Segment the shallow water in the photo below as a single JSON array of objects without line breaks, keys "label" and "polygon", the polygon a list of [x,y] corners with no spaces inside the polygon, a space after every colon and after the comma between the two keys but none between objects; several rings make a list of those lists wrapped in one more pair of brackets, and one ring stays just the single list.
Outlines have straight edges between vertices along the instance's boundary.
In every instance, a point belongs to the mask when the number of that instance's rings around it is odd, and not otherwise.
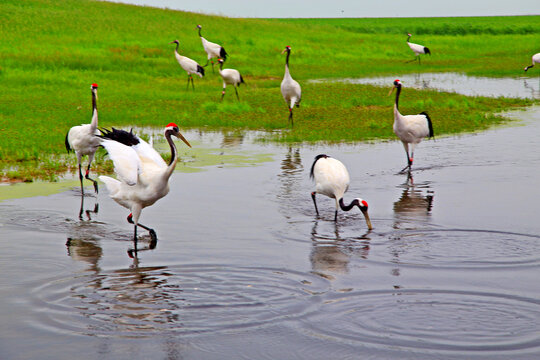
[{"label": "shallow water", "polygon": [[[416,73],[414,74],[403,74],[397,76],[406,87],[411,87],[419,89],[430,89],[449,92],[454,92],[465,95],[470,96],[507,97],[540,99],[540,78],[534,75],[530,76],[521,76],[513,78],[499,78],[477,77],[456,73]],[[360,78],[349,78],[338,80],[344,82],[385,86],[391,88],[396,76],[386,76],[382,77]],[[326,80],[315,80],[318,81],[328,81]]]},{"label": "shallow water", "polygon": [[[142,232],[137,258],[130,258],[132,228],[125,219],[128,212],[109,199],[106,192],[84,198],[82,220],[78,219],[81,200],[76,186],[58,194],[10,200],[0,203],[0,235],[2,242],[0,289],[0,347],[3,359],[70,359],[74,358],[127,359],[290,359],[294,358],[385,359],[528,359],[540,357],[540,288],[537,275],[540,269],[540,203],[537,189],[540,176],[540,159],[537,151],[540,126],[540,107],[511,114],[523,120],[519,125],[474,134],[424,141],[418,146],[412,178],[397,172],[405,165],[402,146],[396,142],[325,147],[283,147],[255,144],[248,137],[229,137],[216,134],[189,132],[185,137],[223,157],[223,162],[203,167],[205,171],[173,174],[170,195],[144,211],[140,221],[155,228],[159,239],[155,248],[150,250],[149,237]],[[374,230],[369,233],[359,211],[340,212],[337,224],[333,222],[334,200],[318,196],[320,217],[316,218],[310,194],[314,187],[307,175],[314,156],[324,152],[345,162],[351,174],[351,187],[345,199],[360,196],[368,201]],[[227,166],[230,154],[265,154],[265,161],[244,161],[241,166]]]}]

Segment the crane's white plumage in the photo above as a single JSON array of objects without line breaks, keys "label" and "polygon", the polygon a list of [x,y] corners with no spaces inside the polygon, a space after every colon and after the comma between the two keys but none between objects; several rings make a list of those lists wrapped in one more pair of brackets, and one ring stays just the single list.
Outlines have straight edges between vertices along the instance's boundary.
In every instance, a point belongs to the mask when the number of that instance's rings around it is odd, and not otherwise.
[{"label": "crane's white plumage", "polygon": [[350,181],[350,177],[347,169],[342,162],[327,155],[323,154],[316,156],[310,172],[310,177],[316,182],[316,190],[311,194],[317,214],[319,216],[316,200],[316,193],[321,194],[334,199],[336,204],[335,217],[335,222],[337,219],[338,207],[345,211],[350,211],[355,205],[361,210],[365,218],[369,231],[373,228],[368,213],[368,205],[366,201],[360,198],[356,198],[348,205],[344,204],[343,196],[349,187]]},{"label": "crane's white plumage", "polygon": [[[207,63],[203,66],[207,66],[209,61],[210,61],[214,58],[221,58],[224,60],[226,60],[228,54],[222,46],[218,44],[209,41],[204,38],[201,34],[202,25],[197,25],[200,38],[204,49],[207,54]],[[214,64],[212,60],[212,69]]]},{"label": "crane's white plumage", "polygon": [[243,78],[239,71],[235,69],[223,69],[224,59],[218,59],[220,66],[219,72],[223,80],[223,86],[222,95],[221,99],[223,99],[227,85],[232,85],[234,87],[238,101],[239,97],[237,87],[244,82]]},{"label": "crane's white plumage", "polygon": [[179,40],[175,40],[169,44],[176,43],[175,54],[176,59],[182,68],[186,71],[188,75],[188,79],[187,86],[189,87],[190,80],[194,89],[192,74],[197,74],[201,79],[204,75],[204,68],[200,66],[197,62],[185,56],[179,54],[178,50],[179,48]]},{"label": "crane's white plumage", "polygon": [[534,67],[535,64],[540,64],[540,53],[537,53],[532,56],[532,64],[524,68],[524,71],[526,71],[530,68]]},{"label": "crane's white plumage", "polygon": [[99,176],[100,180],[104,182],[109,192],[111,198],[131,211],[128,221],[132,222],[136,225],[134,237],[136,241],[136,228],[140,226],[150,231],[151,236],[155,237],[155,232],[151,229],[146,227],[138,222],[142,209],[153,204],[158,200],[168,194],[169,190],[168,181],[175,167],[178,158],[176,147],[170,136],[175,136],[179,138],[191,147],[189,143],[180,132],[176,124],[170,122],[165,129],[165,137],[171,148],[171,160],[168,165],[152,146],[132,133],[127,131],[112,129],[112,131],[102,130],[102,145],[107,151],[114,165],[114,171],[119,179],[115,179],[107,176]]},{"label": "crane's white plumage", "polygon": [[402,115],[399,111],[399,98],[402,87],[402,84],[400,80],[395,80],[392,90],[397,89],[396,97],[394,107],[394,118],[393,129],[395,133],[403,143],[407,155],[408,165],[402,171],[408,168],[410,170],[413,162],[414,154],[414,150],[417,144],[421,142],[424,137],[434,137],[432,122],[428,114],[424,112],[417,115]]},{"label": "crane's white plumage", "polygon": [[285,66],[285,70],[284,77],[281,83],[281,92],[284,99],[289,109],[289,119],[293,126],[293,114],[292,110],[295,105],[299,107],[301,99],[301,88],[298,82],[294,80],[290,74],[289,67],[289,59],[291,50],[291,46],[286,46],[282,53],[287,53]]},{"label": "crane's white plumage", "polygon": [[431,55],[429,48],[425,47],[425,46],[409,42],[410,39],[412,35],[409,32],[407,40],[407,44],[410,48],[415,54],[416,58],[410,61],[415,61],[417,58],[420,63],[420,55],[424,54],[428,54]]},{"label": "crane's white plumage", "polygon": [[81,191],[84,196],[83,179],[81,165],[83,156],[88,156],[88,164],[85,176],[87,179],[93,182],[96,193],[98,192],[98,186],[97,182],[89,177],[89,172],[95,153],[101,142],[97,136],[99,133],[97,129],[98,125],[97,94],[98,84],[91,84],[92,102],[92,119],[90,124],[84,124],[72,127],[66,135],[65,144],[68,153],[72,150],[74,151],[77,157],[80,183],[81,185]]}]

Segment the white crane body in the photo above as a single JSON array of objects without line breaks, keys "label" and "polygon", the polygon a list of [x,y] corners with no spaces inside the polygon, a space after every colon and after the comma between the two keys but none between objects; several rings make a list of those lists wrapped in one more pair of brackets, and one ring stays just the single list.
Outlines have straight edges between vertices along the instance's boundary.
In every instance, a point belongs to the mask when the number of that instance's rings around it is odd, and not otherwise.
[{"label": "white crane body", "polygon": [[317,215],[319,215],[316,199],[316,194],[321,194],[334,199],[336,207],[334,221],[336,221],[339,207],[344,211],[350,211],[355,205],[360,209],[364,216],[369,230],[373,230],[370,218],[368,214],[368,203],[364,200],[360,198],[356,198],[348,205],[345,204],[343,198],[349,187],[350,181],[350,177],[347,169],[343,163],[325,154],[321,154],[316,156],[311,168],[310,176],[316,183],[315,191],[311,193]]},{"label": "white crane body", "polygon": [[535,64],[540,64],[540,53],[537,53],[533,55],[531,60],[532,62],[532,64],[528,66],[524,69],[525,73],[529,69],[535,66]]},{"label": "white crane body", "polygon": [[287,104],[289,111],[289,120],[293,127],[293,106],[299,107],[301,100],[301,87],[297,81],[293,79],[290,73],[289,68],[289,59],[291,50],[291,46],[286,46],[282,53],[287,53],[285,66],[285,70],[283,79],[281,83],[281,92],[284,99]]},{"label": "white crane body", "polygon": [[408,168],[410,171],[414,158],[414,152],[416,145],[420,143],[425,138],[434,136],[433,126],[429,115],[425,112],[415,115],[402,115],[399,111],[399,99],[402,87],[401,80],[395,80],[392,90],[397,89],[396,97],[394,105],[394,117],[393,130],[394,132],[402,142],[407,156],[408,166],[403,169],[402,171]]},{"label": "white crane body", "polygon": [[82,156],[88,156],[88,163],[85,178],[93,182],[96,193],[98,192],[98,187],[97,182],[89,177],[89,173],[90,167],[101,141],[96,135],[99,135],[98,126],[97,93],[97,84],[91,84],[92,100],[92,119],[90,124],[85,124],[74,126],[67,132],[65,139],[65,146],[68,153],[72,150],[74,151],[77,157],[78,166],[81,188],[81,192],[84,196],[82,168]]},{"label": "white crane body", "polygon": [[115,179],[107,176],[99,176],[100,180],[104,182],[112,199],[122,206],[132,211],[127,220],[135,224],[135,232],[134,239],[136,239],[136,227],[140,226],[148,230],[152,230],[138,223],[142,209],[151,205],[168,194],[169,190],[168,181],[173,172],[177,162],[177,149],[170,137],[175,135],[191,147],[189,143],[179,131],[176,124],[170,123],[165,130],[165,136],[171,148],[172,155],[170,163],[166,164],[160,154],[149,144],[136,136],[131,132],[120,130],[102,130],[102,143],[114,165],[114,171],[119,179]]}]

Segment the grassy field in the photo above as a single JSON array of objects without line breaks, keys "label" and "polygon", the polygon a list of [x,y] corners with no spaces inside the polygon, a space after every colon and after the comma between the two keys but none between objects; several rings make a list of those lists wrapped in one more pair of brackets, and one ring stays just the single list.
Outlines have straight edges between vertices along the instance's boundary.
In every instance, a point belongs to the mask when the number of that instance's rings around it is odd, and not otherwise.
[{"label": "grassy field", "polygon": [[[55,180],[58,175],[74,168],[74,156],[65,157],[64,136],[71,126],[89,122],[91,115],[90,83],[99,83],[99,126],[145,126],[160,127],[174,120],[183,128],[288,130],[287,110],[278,88],[283,74],[284,56],[280,54],[285,45],[292,45],[291,73],[303,86],[303,105],[296,113],[295,129],[269,134],[265,140],[288,142],[349,142],[392,137],[392,97],[387,96],[388,90],[371,86],[333,83],[309,83],[308,79],[396,75],[414,72],[443,72],[448,71],[487,76],[519,76],[537,49],[540,37],[539,16],[517,17],[410,19],[236,19],[86,0],[3,0],[0,4],[3,20],[0,24],[0,76],[3,90],[0,99],[0,176],[4,179],[27,181],[37,178]],[[405,89],[401,104],[404,114],[427,110],[435,121],[437,134],[449,134],[483,129],[506,120],[493,114],[512,107],[531,105],[529,100],[480,98]],[[203,37],[224,45],[231,56],[225,66],[241,70],[247,84],[239,90],[242,102],[237,103],[231,88],[224,102],[220,103],[221,79],[207,66],[205,79],[195,78],[195,91],[186,91],[186,76],[174,58],[172,40],[179,39],[181,53],[204,64],[206,57],[195,29],[196,24],[203,24]],[[404,63],[412,54],[405,43],[407,31],[415,34],[412,40],[429,46],[433,54],[419,65]],[[98,166],[104,166],[103,153],[97,159]]]}]

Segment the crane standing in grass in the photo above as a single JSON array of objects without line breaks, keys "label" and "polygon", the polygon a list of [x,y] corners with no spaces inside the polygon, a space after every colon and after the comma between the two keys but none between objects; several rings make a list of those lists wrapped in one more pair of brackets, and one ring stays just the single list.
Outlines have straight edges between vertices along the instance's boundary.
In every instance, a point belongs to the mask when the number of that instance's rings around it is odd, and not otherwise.
[{"label": "crane standing in grass", "polygon": [[425,46],[409,42],[410,38],[411,38],[412,34],[408,33],[407,44],[410,48],[415,54],[415,59],[408,61],[410,62],[418,60],[419,64],[421,63],[420,56],[420,55],[424,54],[428,54],[431,55],[429,48],[425,47]]},{"label": "crane standing in grass", "polygon": [[364,200],[360,198],[354,199],[349,205],[345,205],[343,198],[344,194],[348,190],[350,182],[350,177],[346,167],[342,162],[327,155],[322,154],[316,156],[311,168],[310,177],[315,180],[316,186],[316,190],[311,193],[317,215],[319,215],[316,200],[316,193],[321,194],[329,197],[335,199],[336,207],[334,221],[337,221],[338,207],[345,211],[349,211],[356,205],[364,215],[369,230],[373,229],[368,212],[368,203]]},{"label": "crane standing in grass", "polygon": [[91,123],[75,126],[70,129],[66,135],[65,140],[66,149],[68,153],[72,150],[74,151],[77,157],[79,176],[81,188],[81,193],[84,197],[83,177],[82,172],[82,157],[86,155],[88,156],[88,163],[85,175],[85,178],[93,182],[95,192],[98,193],[98,184],[96,180],[90,178],[89,175],[90,167],[94,157],[95,153],[101,142],[99,138],[94,135],[100,134],[97,129],[98,125],[97,94],[98,85],[95,83],[91,85],[92,101],[92,106],[93,110]]},{"label": "crane standing in grass", "polygon": [[113,200],[131,211],[127,219],[129,223],[134,224],[134,241],[137,242],[137,226],[149,231],[152,241],[158,240],[154,230],[138,222],[142,209],[151,205],[169,193],[168,181],[175,168],[178,158],[176,146],[170,136],[176,136],[190,147],[189,143],[180,132],[178,126],[171,122],[165,128],[164,135],[171,149],[171,158],[168,165],[154,148],[131,132],[116,129],[108,130],[101,130],[102,145],[107,151],[114,164],[114,170],[119,180],[106,176],[100,176],[99,179],[104,182]]},{"label": "crane standing in grass", "polygon": [[[417,144],[421,142],[424,137],[433,137],[434,133],[432,123],[429,116],[425,111],[417,115],[402,115],[399,111],[399,98],[402,88],[402,84],[400,80],[395,80],[393,84],[394,85],[389,95],[392,93],[395,88],[397,90],[394,107],[394,119],[393,128],[394,132],[402,142],[407,156],[408,165],[400,171],[404,172],[407,168],[410,172],[413,162],[414,154],[414,150]],[[410,153],[409,150],[409,144],[410,146]]]},{"label": "crane standing in grass", "polygon": [[234,69],[223,69],[224,60],[220,58],[218,61],[220,64],[219,72],[223,80],[223,87],[221,101],[224,98],[227,84],[231,85],[234,87],[238,101],[240,100],[238,95],[237,86],[240,86],[240,84],[245,84],[244,80],[242,76],[238,70]]},{"label": "crane standing in grass", "polygon": [[537,53],[532,56],[532,64],[524,68],[524,71],[527,72],[528,70],[529,69],[535,66],[535,64],[540,64],[540,53]]},{"label": "crane standing in grass", "polygon": [[291,46],[286,46],[282,53],[287,53],[285,66],[285,70],[284,77],[281,83],[281,91],[282,95],[288,106],[289,110],[289,120],[292,126],[294,125],[293,120],[293,106],[299,107],[301,99],[301,88],[298,82],[294,80],[290,74],[289,67],[289,59],[291,50]]},{"label": "crane standing in grass", "polygon": [[200,23],[197,27],[202,44],[204,49],[207,54],[207,62],[203,67],[207,66],[209,61],[211,61],[212,67],[214,73],[214,65],[213,58],[220,58],[225,61],[228,55],[225,49],[220,45],[209,41],[204,38],[201,34],[202,25],[201,27]]},{"label": "crane standing in grass", "polygon": [[182,68],[186,71],[188,75],[187,88],[189,87],[190,80],[194,91],[194,84],[192,74],[197,74],[201,79],[204,75],[204,68],[200,66],[197,62],[187,57],[183,56],[178,53],[179,44],[179,40],[173,40],[170,44],[176,43],[175,56],[178,62]]}]

